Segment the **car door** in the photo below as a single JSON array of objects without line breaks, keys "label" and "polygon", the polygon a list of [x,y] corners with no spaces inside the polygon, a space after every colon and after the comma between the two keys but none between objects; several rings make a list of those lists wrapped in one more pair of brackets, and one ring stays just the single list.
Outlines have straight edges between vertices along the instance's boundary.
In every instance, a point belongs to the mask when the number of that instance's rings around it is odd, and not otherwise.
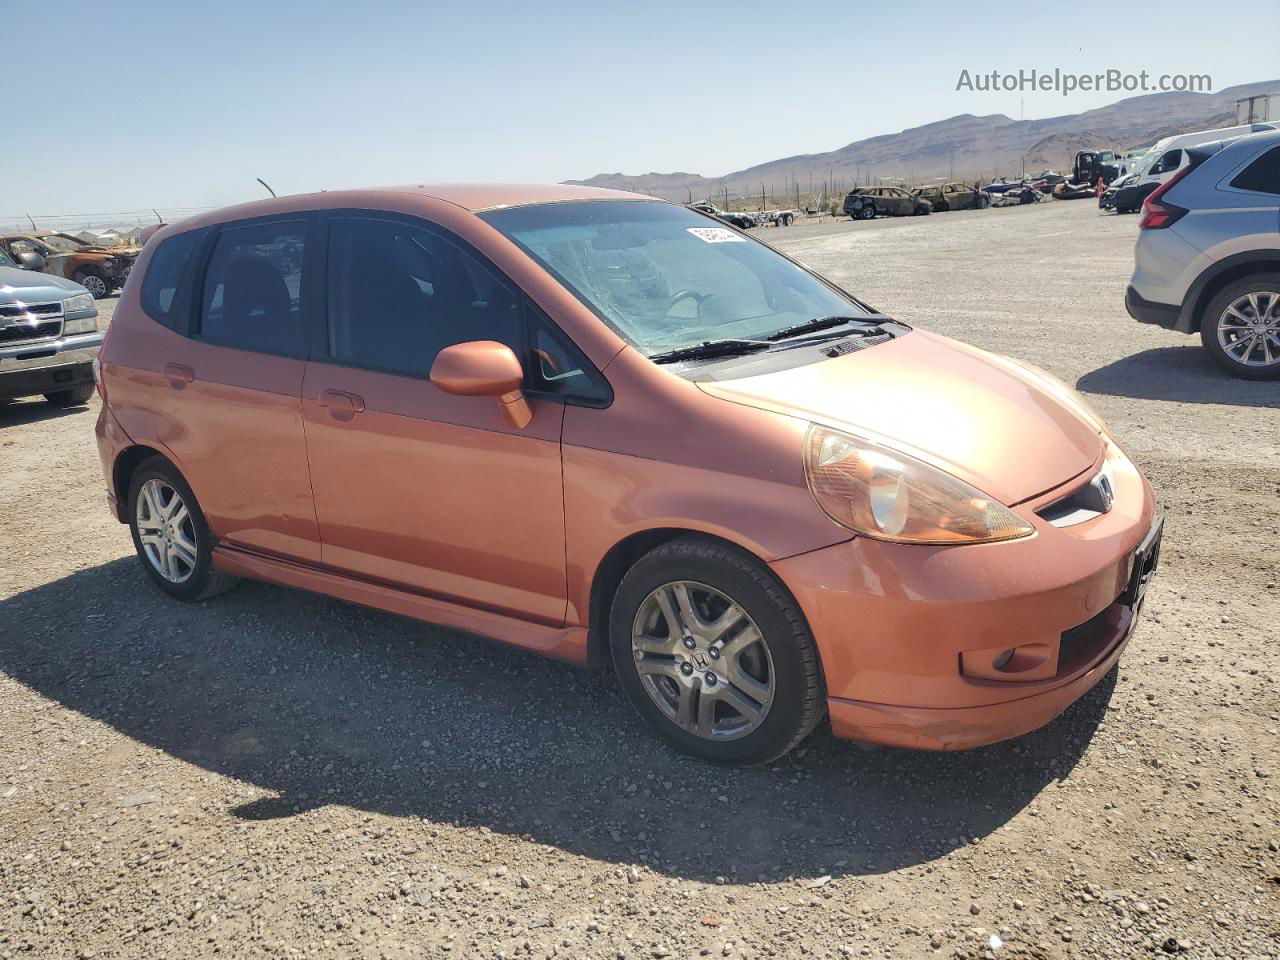
[{"label": "car door", "polygon": [[[307,282],[314,218],[303,214],[231,223],[166,239],[151,260],[140,294],[144,309],[159,323],[146,334],[155,340],[145,353],[159,361],[146,378],[153,386],[143,398],[113,397],[113,406],[146,404],[157,440],[173,455],[197,497],[215,536],[223,544],[315,563],[320,554],[302,426],[301,393],[307,345],[306,322],[310,304]],[[180,274],[190,279],[178,293]],[[188,306],[174,303],[180,295]]]},{"label": "car door", "polygon": [[497,340],[526,357],[524,295],[491,264],[453,234],[423,220],[359,211],[333,213],[327,218],[326,313],[313,328],[313,355],[302,387],[306,437],[324,565],[343,572],[449,600],[553,624],[563,623],[567,603],[560,445],[563,403],[531,396],[532,421],[521,430],[505,420],[495,398],[446,395],[427,379],[434,359],[445,346],[473,340]]}]

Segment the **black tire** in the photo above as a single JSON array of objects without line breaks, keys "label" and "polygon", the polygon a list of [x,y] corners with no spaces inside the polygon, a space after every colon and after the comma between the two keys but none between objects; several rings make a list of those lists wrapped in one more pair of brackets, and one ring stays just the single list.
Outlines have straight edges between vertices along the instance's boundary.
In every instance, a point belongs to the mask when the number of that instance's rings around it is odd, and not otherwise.
[{"label": "black tire", "polygon": [[109,283],[95,271],[87,268],[82,268],[76,271],[73,279],[87,289],[96,300],[105,298],[111,291]]},{"label": "black tire", "polygon": [[[681,751],[712,762],[747,765],[766,763],[789,752],[810,734],[825,712],[825,692],[816,647],[803,615],[787,591],[763,563],[728,545],[691,535],[665,543],[641,557],[621,580],[613,601],[610,620],[610,645],[615,668],[627,696],[646,721],[667,741]],[[679,581],[691,581],[706,585],[736,603],[756,625],[770,658],[773,688],[772,702],[757,728],[737,739],[713,740],[684,729],[662,711],[643,685],[632,644],[633,625],[644,601],[660,586]]]},{"label": "black tire", "polygon": [[914,215],[919,216],[928,215],[933,212],[933,207],[929,204],[921,204],[915,208]]},{"label": "black tire", "polygon": [[77,406],[87,404],[94,394],[94,384],[84,384],[79,386],[63,390],[55,391],[44,394],[44,398],[50,405],[59,407]]},{"label": "black tire", "polygon": [[[1229,355],[1219,340],[1219,329],[1227,309],[1236,300],[1251,293],[1270,294],[1273,299],[1269,300],[1265,309],[1268,316],[1280,318],[1280,273],[1256,273],[1230,283],[1217,293],[1209,303],[1200,320],[1200,330],[1202,345],[1219,366],[1235,377],[1253,380],[1280,380],[1280,344],[1275,343],[1277,338],[1267,341],[1274,361],[1265,365],[1248,365]],[[1260,359],[1260,349],[1255,346],[1249,350],[1248,357]]]},{"label": "black tire", "polygon": [[[163,592],[179,600],[191,602],[204,600],[225,592],[236,585],[240,578],[214,570],[211,564],[214,540],[194,494],[178,470],[165,457],[155,456],[143,462],[130,479],[127,502],[130,531],[140,562],[154,584]],[[196,560],[187,577],[178,584],[166,579],[148,557],[140,537],[138,521],[138,502],[143,486],[150,480],[159,480],[176,491],[187,508],[189,522],[188,535],[194,540]]]},{"label": "black tire", "polygon": [[930,201],[934,212],[946,212],[950,210],[949,202],[940,199],[936,201]]},{"label": "black tire", "polygon": [[877,214],[874,204],[866,204],[857,210],[855,215],[857,219],[867,220],[875,218]]}]

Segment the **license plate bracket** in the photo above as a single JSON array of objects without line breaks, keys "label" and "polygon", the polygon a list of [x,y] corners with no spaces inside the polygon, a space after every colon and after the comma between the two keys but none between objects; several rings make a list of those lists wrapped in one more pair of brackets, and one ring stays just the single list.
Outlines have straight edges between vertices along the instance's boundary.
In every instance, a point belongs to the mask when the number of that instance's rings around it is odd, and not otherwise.
[{"label": "license plate bracket", "polygon": [[1129,580],[1123,595],[1123,603],[1136,609],[1141,602],[1148,586],[1158,567],[1164,523],[1164,518],[1160,517],[1135,550],[1132,559]]}]

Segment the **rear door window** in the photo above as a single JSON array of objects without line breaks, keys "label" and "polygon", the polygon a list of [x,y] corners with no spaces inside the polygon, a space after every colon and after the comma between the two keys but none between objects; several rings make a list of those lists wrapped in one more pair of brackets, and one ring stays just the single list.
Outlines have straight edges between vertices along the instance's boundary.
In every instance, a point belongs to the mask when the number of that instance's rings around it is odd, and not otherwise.
[{"label": "rear door window", "polygon": [[190,231],[166,238],[160,244],[151,258],[141,288],[141,304],[145,312],[158,322],[174,329],[180,302],[179,293],[193,256],[208,233],[206,229]]},{"label": "rear door window", "polygon": [[1251,163],[1232,180],[1230,185],[1238,189],[1276,195],[1280,195],[1280,145],[1262,154]]},{"label": "rear door window", "polygon": [[220,230],[204,276],[199,338],[225,346],[285,356],[304,356],[306,339],[303,309],[303,266],[307,229],[306,220],[256,222],[222,227]]}]

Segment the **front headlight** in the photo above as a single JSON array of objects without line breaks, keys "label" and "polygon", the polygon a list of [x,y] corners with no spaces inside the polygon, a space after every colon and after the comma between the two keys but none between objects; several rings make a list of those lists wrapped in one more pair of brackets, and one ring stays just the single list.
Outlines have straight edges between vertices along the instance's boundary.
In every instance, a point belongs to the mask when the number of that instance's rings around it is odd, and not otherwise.
[{"label": "front headlight", "polygon": [[63,308],[64,314],[92,311],[96,312],[92,295],[88,293],[80,294],[64,299],[63,304]]},{"label": "front headlight", "polygon": [[805,475],[816,502],[834,522],[858,534],[875,539],[914,544],[953,544],[1001,541],[1030,536],[1035,530],[1014,512],[962,480],[913,457],[849,434],[813,423],[808,430],[805,445]]}]

